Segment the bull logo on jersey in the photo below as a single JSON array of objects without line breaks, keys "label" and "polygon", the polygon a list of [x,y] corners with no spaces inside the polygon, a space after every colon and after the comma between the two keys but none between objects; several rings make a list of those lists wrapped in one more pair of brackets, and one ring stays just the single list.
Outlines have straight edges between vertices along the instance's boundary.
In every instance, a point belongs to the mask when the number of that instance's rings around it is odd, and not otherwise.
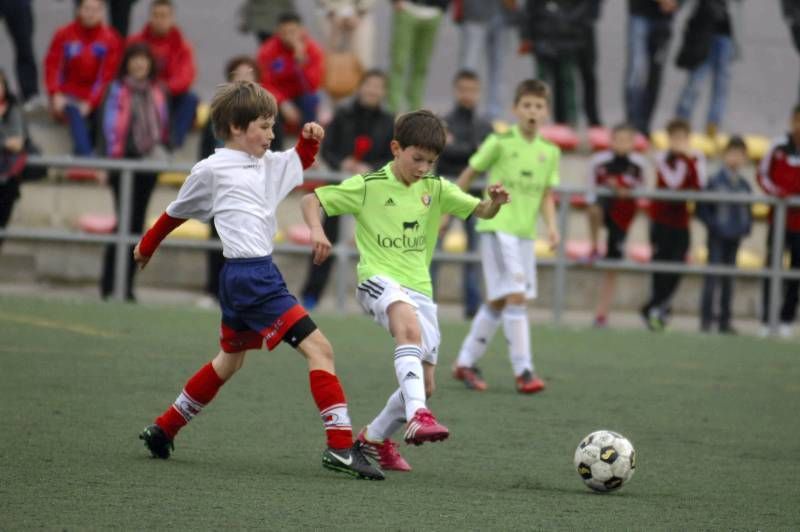
[{"label": "bull logo on jersey", "polygon": [[429,207],[431,202],[431,197],[430,195],[426,193],[421,198],[422,203],[427,207]]},{"label": "bull logo on jersey", "polygon": [[423,234],[419,234],[420,228],[420,224],[417,219],[412,221],[406,221],[402,222],[401,235],[386,235],[379,233],[377,235],[377,242],[378,246],[384,248],[401,250],[403,252],[424,252],[426,249],[426,236]]}]

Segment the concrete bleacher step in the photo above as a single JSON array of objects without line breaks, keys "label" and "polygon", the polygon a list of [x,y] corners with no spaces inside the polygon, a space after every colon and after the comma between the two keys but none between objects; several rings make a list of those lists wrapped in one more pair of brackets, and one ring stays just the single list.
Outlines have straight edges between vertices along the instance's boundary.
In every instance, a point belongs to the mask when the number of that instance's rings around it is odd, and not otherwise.
[{"label": "concrete bleacher step", "polygon": [[32,254],[15,252],[4,249],[2,251],[2,260],[0,260],[0,278],[7,282],[30,282],[36,280],[36,257]]}]

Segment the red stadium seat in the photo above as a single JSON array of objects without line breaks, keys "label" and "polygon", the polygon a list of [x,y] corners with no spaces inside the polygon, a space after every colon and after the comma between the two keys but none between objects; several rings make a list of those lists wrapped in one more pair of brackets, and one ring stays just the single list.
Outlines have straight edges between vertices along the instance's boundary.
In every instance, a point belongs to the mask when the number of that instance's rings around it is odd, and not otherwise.
[{"label": "red stadium seat", "polygon": [[580,139],[574,129],[567,125],[561,124],[548,124],[539,129],[543,138],[555,144],[561,149],[565,151],[571,151],[577,148]]},{"label": "red stadium seat", "polygon": [[95,169],[85,168],[70,168],[66,170],[64,175],[67,180],[72,181],[80,182],[99,181],[99,171]]},{"label": "red stadium seat", "polygon": [[600,126],[595,126],[588,129],[587,135],[589,144],[592,151],[602,151],[610,148],[611,136],[611,130],[608,128]]},{"label": "red stadium seat", "polygon": [[649,244],[641,243],[632,243],[627,246],[627,256],[632,260],[636,262],[643,263],[649,262],[652,257],[652,249]]},{"label": "red stadium seat", "polygon": [[644,152],[650,149],[650,143],[647,137],[640,133],[636,134],[634,144],[634,149],[639,152]]},{"label": "red stadium seat", "polygon": [[117,219],[115,215],[111,214],[106,214],[88,213],[80,216],[77,221],[78,228],[84,232],[96,234],[108,234],[114,232],[117,226]]},{"label": "red stadium seat", "polygon": [[287,229],[286,234],[288,240],[292,243],[300,245],[311,245],[311,230],[304,224],[300,223],[292,225]]},{"label": "red stadium seat", "polygon": [[567,257],[572,260],[586,261],[590,257],[592,249],[591,242],[584,240],[568,240],[565,244],[565,253]]}]

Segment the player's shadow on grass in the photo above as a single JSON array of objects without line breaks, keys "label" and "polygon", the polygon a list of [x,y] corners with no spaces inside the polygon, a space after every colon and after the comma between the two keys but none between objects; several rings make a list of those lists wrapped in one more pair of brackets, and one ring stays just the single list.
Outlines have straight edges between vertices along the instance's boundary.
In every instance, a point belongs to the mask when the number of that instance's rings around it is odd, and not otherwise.
[{"label": "player's shadow on grass", "polygon": [[551,494],[558,493],[567,495],[588,496],[622,496],[628,498],[653,498],[651,494],[643,494],[636,491],[630,491],[623,489],[611,492],[597,492],[578,484],[574,487],[569,488],[552,484],[547,484],[539,480],[525,478],[514,480],[508,487],[509,491],[514,491],[518,490],[527,491],[538,491]]}]

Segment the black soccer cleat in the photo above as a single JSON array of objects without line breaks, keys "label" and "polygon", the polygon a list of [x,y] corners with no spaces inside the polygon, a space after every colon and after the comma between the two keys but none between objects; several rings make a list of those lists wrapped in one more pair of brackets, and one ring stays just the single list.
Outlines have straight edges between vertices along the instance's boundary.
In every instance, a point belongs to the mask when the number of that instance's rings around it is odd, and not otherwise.
[{"label": "black soccer cleat", "polygon": [[139,436],[154,458],[168,459],[171,453],[174,448],[173,442],[161,428],[154,424],[146,427]]},{"label": "black soccer cleat", "polygon": [[384,480],[385,476],[381,470],[375,466],[367,459],[362,450],[362,442],[356,441],[352,447],[348,449],[335,449],[329,448],[324,451],[322,457],[322,464],[325,468],[354,476],[360,479],[373,480]]}]

